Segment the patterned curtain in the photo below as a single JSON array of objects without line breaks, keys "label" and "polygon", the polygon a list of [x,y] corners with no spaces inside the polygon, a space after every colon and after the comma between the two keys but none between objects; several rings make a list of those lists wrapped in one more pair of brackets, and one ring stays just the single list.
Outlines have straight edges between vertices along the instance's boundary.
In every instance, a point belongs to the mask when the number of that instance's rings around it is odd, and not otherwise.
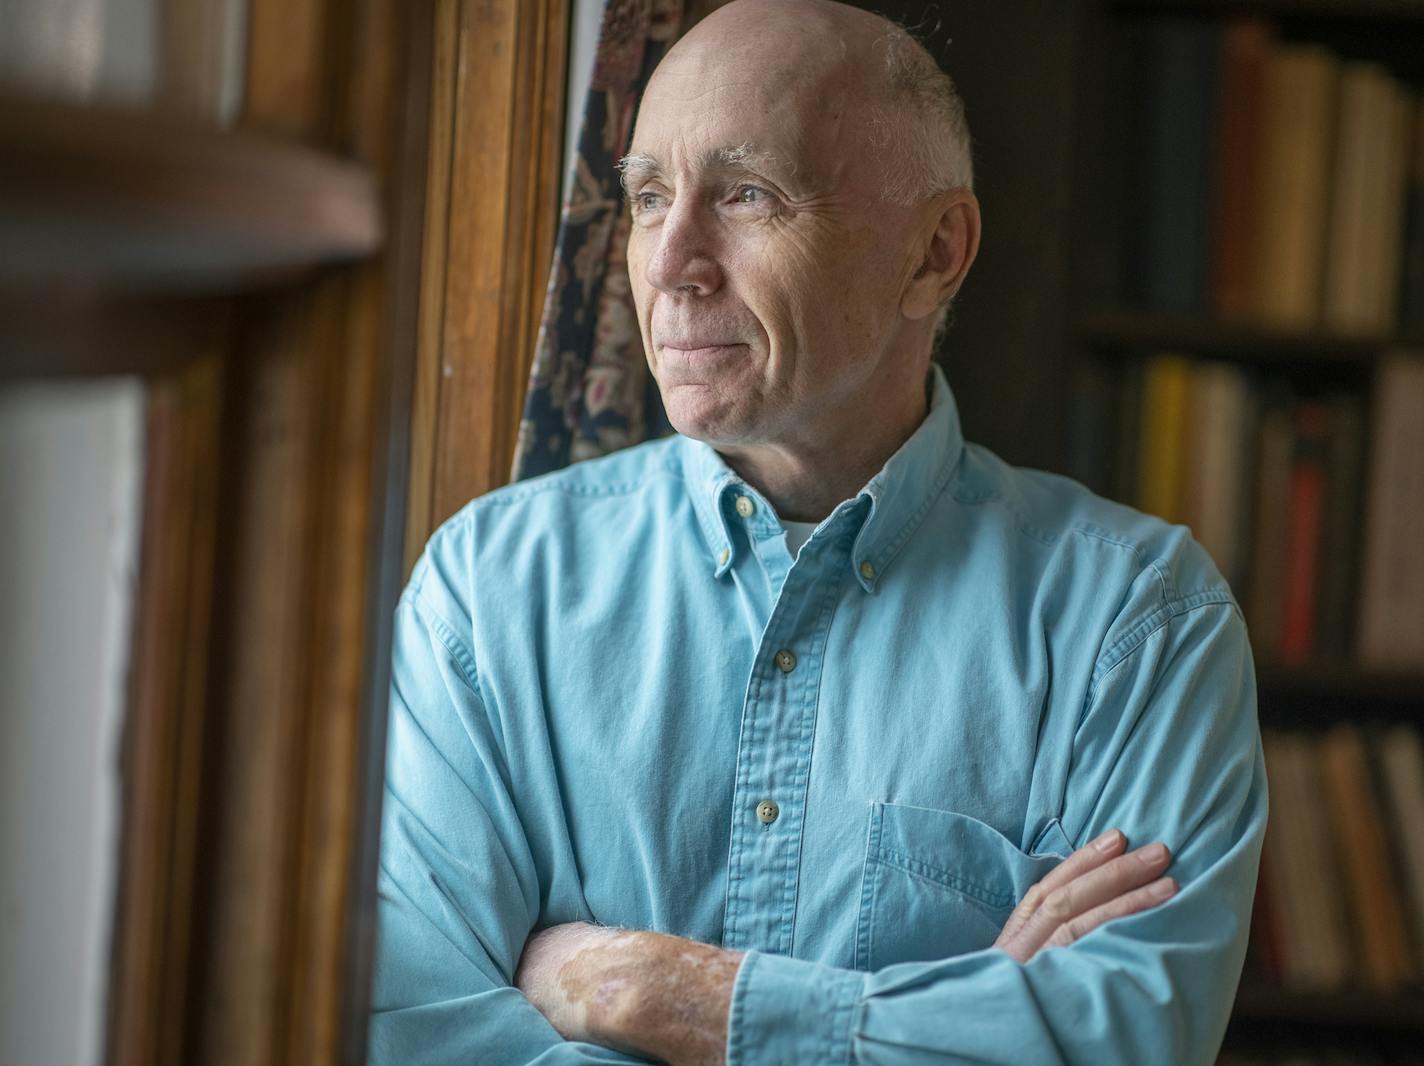
[{"label": "patterned curtain", "polygon": [[626,251],[629,222],[614,164],[627,151],[637,106],[654,67],[685,28],[710,5],[691,3],[685,20],[683,0],[606,0],[596,57],[584,107],[573,183],[562,211],[559,233],[514,461],[514,479],[527,479],[670,431],[654,381],[647,369],[626,269]]}]

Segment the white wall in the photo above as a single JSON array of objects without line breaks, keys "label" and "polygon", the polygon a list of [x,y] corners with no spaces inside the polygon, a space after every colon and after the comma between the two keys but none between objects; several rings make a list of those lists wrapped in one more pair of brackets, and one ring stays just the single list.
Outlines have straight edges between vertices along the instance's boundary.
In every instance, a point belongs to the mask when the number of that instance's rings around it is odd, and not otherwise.
[{"label": "white wall", "polygon": [[101,1060],[118,837],[118,746],[128,663],[130,612],[136,574],[141,506],[143,394],[133,379],[91,383],[16,387],[0,391],[0,723],[0,1064],[97,1066]]},{"label": "white wall", "polygon": [[579,137],[587,88],[591,75],[604,8],[604,0],[574,0],[572,16],[572,34],[570,45],[565,126],[564,181],[562,197],[566,200],[573,178],[573,163]]}]

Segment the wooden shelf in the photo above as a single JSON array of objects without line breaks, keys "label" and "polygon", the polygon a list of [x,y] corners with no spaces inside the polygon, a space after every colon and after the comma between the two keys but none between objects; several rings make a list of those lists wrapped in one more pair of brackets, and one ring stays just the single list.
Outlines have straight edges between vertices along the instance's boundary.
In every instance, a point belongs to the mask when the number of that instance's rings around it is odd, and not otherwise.
[{"label": "wooden shelf", "polygon": [[99,292],[213,293],[260,285],[318,265],[366,257],[381,245],[382,225],[377,187],[369,171],[358,164],[271,137],[221,129],[183,118],[115,108],[44,101],[0,91],[0,285],[12,291],[50,293],[57,289]]},{"label": "wooden shelf", "polygon": [[1293,1026],[1369,1029],[1424,1033],[1424,992],[1418,989],[1391,993],[1356,990],[1324,992],[1303,992],[1243,982],[1237,996],[1232,1018],[1233,1025],[1286,1024]]},{"label": "wooden shelf", "polygon": [[1353,365],[1365,369],[1386,352],[1403,348],[1424,350],[1424,336],[1380,337],[1358,337],[1316,332],[1285,332],[1244,324],[1222,323],[1203,318],[1111,310],[1093,313],[1080,319],[1075,330],[1080,340],[1097,348],[1127,352],[1176,350],[1252,363],[1284,367],[1294,363]]},{"label": "wooden shelf", "polygon": [[1264,662],[1257,667],[1259,716],[1264,726],[1326,726],[1340,720],[1410,721],[1424,724],[1424,673],[1412,671],[1386,671],[1363,668],[1352,664],[1325,664],[1307,667],[1285,667]]},{"label": "wooden shelf", "polygon": [[1113,0],[1111,7],[1122,11],[1191,13],[1214,16],[1241,11],[1281,16],[1414,23],[1424,22],[1424,11],[1416,0]]},{"label": "wooden shelf", "polygon": [[1330,692],[1341,696],[1381,699],[1411,699],[1424,703],[1424,670],[1392,669],[1388,670],[1363,667],[1348,663],[1323,663],[1318,665],[1291,667],[1267,664],[1258,669],[1258,685],[1280,693],[1303,692]]}]

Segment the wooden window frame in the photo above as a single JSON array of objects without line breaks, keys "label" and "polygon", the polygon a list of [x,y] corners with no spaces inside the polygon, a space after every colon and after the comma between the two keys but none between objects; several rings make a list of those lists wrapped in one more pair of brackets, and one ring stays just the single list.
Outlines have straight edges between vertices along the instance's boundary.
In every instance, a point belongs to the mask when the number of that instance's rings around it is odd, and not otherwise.
[{"label": "wooden window frame", "polygon": [[[109,986],[107,1059],[116,1066],[361,1062],[369,1001],[392,614],[414,558],[433,527],[466,500],[507,480],[557,227],[569,3],[541,0],[248,0],[244,102],[234,130],[192,116],[215,113],[214,49],[183,49],[211,21],[182,0],[162,0],[162,94],[190,105],[138,111],[1,98],[0,169],[0,378],[141,374],[146,385],[145,501],[122,764],[121,848]],[[28,277],[25,255],[36,217],[56,233],[87,211],[74,259],[106,264],[95,278]],[[145,248],[168,246],[172,258],[155,262]]]}]

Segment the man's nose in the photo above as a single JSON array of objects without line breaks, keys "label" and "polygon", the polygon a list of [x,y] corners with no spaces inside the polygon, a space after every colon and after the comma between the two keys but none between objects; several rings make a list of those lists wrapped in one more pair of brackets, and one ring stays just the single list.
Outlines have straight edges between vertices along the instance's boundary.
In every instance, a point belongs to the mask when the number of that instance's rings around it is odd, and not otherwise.
[{"label": "man's nose", "polygon": [[669,293],[680,291],[691,292],[696,295],[710,295],[720,287],[721,273],[714,246],[713,221],[708,215],[707,209],[688,196],[675,201],[658,230],[657,244],[647,263],[647,277],[650,284],[661,291]]}]

